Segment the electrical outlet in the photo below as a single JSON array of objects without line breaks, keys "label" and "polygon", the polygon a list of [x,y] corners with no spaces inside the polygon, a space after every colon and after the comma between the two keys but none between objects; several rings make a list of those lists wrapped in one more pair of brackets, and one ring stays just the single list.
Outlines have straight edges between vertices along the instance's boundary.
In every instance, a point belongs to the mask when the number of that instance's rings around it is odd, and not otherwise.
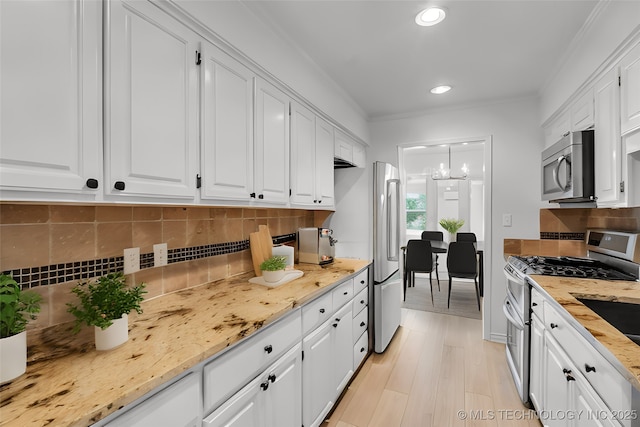
[{"label": "electrical outlet", "polygon": [[162,266],[167,265],[168,261],[167,248],[167,243],[163,243],[159,244],[153,244],[154,256],[154,266]]},{"label": "electrical outlet", "polygon": [[503,227],[511,227],[512,225],[512,215],[510,214],[503,214],[503,218],[502,223]]},{"label": "electrical outlet", "polygon": [[128,248],[124,250],[124,274],[129,274],[134,273],[140,270],[140,248]]}]

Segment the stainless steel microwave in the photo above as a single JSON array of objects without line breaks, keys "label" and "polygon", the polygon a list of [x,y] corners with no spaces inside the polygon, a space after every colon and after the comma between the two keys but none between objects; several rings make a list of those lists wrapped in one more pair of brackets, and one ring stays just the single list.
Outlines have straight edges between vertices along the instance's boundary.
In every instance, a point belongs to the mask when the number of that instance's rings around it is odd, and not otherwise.
[{"label": "stainless steel microwave", "polygon": [[595,202],[594,151],[594,130],[585,130],[587,131],[569,132],[559,141],[543,151],[542,156],[542,200],[558,203],[568,203]]}]

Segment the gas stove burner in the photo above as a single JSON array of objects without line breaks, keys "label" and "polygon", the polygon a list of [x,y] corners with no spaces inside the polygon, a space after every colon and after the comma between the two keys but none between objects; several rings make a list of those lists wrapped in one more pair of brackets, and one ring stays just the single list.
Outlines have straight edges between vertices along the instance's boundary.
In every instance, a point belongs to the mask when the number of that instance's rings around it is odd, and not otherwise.
[{"label": "gas stove burner", "polygon": [[525,266],[525,273],[530,274],[536,274],[553,276],[607,280],[617,280],[636,281],[638,278],[615,267],[594,259],[569,257],[564,256],[560,257],[530,256],[525,257],[515,257]]}]

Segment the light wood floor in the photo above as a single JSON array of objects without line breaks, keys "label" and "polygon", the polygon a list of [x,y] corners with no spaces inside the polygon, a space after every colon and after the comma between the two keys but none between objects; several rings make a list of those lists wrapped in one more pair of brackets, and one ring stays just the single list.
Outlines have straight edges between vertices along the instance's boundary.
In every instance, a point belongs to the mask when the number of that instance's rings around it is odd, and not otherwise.
[{"label": "light wood floor", "polygon": [[471,426],[494,427],[506,426],[541,427],[534,411],[526,408],[521,404],[507,366],[504,345],[482,340],[482,321],[442,314],[404,309],[401,326],[384,354],[372,354],[367,360],[334,411],[321,427],[388,427]]}]

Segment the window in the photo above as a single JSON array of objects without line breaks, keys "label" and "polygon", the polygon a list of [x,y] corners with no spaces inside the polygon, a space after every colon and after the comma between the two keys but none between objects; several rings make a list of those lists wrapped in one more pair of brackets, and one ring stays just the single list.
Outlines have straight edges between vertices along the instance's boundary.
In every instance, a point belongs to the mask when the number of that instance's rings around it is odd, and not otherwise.
[{"label": "window", "polygon": [[406,222],[408,230],[424,230],[426,225],[426,194],[410,193],[406,193]]}]

